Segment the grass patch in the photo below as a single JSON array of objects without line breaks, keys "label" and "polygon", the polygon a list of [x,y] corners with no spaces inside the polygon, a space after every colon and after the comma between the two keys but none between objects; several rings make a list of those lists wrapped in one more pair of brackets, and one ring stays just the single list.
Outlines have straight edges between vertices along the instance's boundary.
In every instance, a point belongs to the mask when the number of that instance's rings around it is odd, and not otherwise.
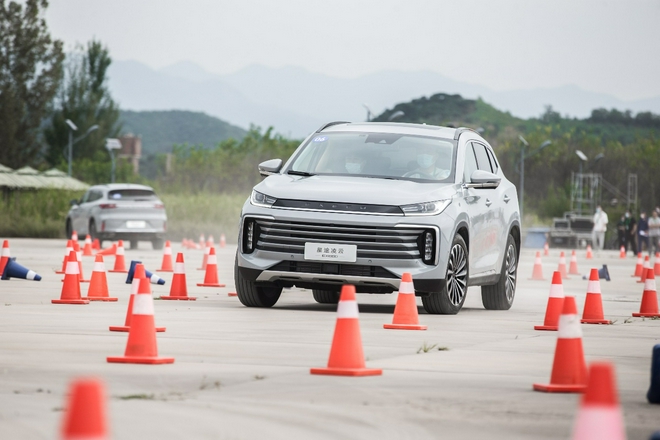
[{"label": "grass patch", "polygon": [[121,396],[119,396],[119,399],[124,400],[155,400],[155,395],[153,394],[147,394],[144,393],[140,394],[133,394]]}]

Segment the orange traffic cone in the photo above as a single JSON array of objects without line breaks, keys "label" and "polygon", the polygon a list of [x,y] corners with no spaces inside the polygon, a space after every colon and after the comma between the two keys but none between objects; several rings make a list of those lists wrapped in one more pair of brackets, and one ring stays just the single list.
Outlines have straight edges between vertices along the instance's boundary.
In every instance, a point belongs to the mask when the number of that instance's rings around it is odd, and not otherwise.
[{"label": "orange traffic cone", "polygon": [[536,254],[531,280],[544,280],[542,270],[542,265],[540,252],[537,251]]},{"label": "orange traffic cone", "polygon": [[534,326],[534,330],[543,330],[554,331],[558,330],[558,324],[564,301],[564,293],[561,275],[557,270],[553,274],[552,282],[545,315],[544,324],[539,326]]},{"label": "orange traffic cone", "polygon": [[404,272],[400,284],[396,303],[393,317],[392,324],[384,324],[384,329],[424,330],[428,328],[419,324],[418,314],[414,287],[411,274],[407,272]]},{"label": "orange traffic cone", "polygon": [[54,299],[50,302],[54,304],[89,304],[89,300],[81,298],[80,280],[79,273],[80,268],[77,260],[75,251],[71,251],[66,266],[61,295],[60,300]]},{"label": "orange traffic cone", "polygon": [[220,237],[220,247],[223,248],[226,246],[226,238],[224,233],[222,233]]},{"label": "orange traffic cone", "polygon": [[165,244],[163,257],[161,267],[158,271],[165,272],[173,272],[172,257],[172,253],[171,244],[168,239]]},{"label": "orange traffic cone", "polygon": [[547,392],[581,392],[586,388],[587,374],[582,342],[582,332],[574,296],[566,296],[564,302],[558,325],[558,336],[550,381],[550,384],[533,384],[533,390]]},{"label": "orange traffic cone", "polygon": [[65,274],[66,264],[68,260],[68,256],[70,252],[74,250],[73,248],[73,244],[72,240],[68,240],[67,242],[65,254],[63,258],[63,262],[61,270],[54,273],[59,274]]},{"label": "orange traffic cone", "polygon": [[77,259],[79,266],[79,274],[80,282],[82,283],[86,283],[90,281],[90,280],[84,278],[82,262],[82,252],[80,248],[79,243],[76,241],[72,241],[74,250],[76,253]]},{"label": "orange traffic cone", "polygon": [[643,263],[642,254],[640,251],[637,256],[637,261],[634,273],[631,277],[639,277],[642,275],[643,269]]},{"label": "orange traffic cone", "polygon": [[115,255],[115,261],[114,268],[108,272],[121,273],[128,273],[125,263],[125,252],[122,240],[119,240],[118,243]]},{"label": "orange traffic cone", "polygon": [[153,299],[151,293],[151,284],[149,280],[145,278],[140,278],[138,292],[134,299],[133,310],[127,343],[124,356],[120,357],[108,357],[106,362],[113,363],[165,364],[174,362],[174,358],[170,358],[158,357],[155,323],[154,322],[154,308]]},{"label": "orange traffic cone", "polygon": [[238,296],[237,292],[228,292],[228,296],[231,297],[236,297]]},{"label": "orange traffic cone", "polygon": [[99,251],[100,249],[100,242],[98,238],[95,238],[92,242],[92,250],[95,251]]},{"label": "orange traffic cone", "polygon": [[568,279],[567,274],[566,261],[565,254],[562,250],[562,252],[560,252],[560,256],[558,268],[557,270],[561,273],[562,279]]},{"label": "orange traffic cone", "polygon": [[588,324],[609,324],[612,322],[604,319],[601,290],[599,278],[598,269],[592,268],[590,274],[587,290],[587,292],[583,314],[581,322]]},{"label": "orange traffic cone", "polygon": [[213,235],[209,235],[207,243],[208,246],[209,242],[211,246],[214,246],[214,239]]},{"label": "orange traffic cone", "polygon": [[200,234],[199,240],[199,244],[200,248],[204,248],[205,244],[206,246],[206,241],[204,235],[205,234]]},{"label": "orange traffic cone", "polygon": [[656,276],[660,276],[660,252],[656,252],[655,254],[654,265],[654,273]]},{"label": "orange traffic cone", "polygon": [[5,267],[10,258],[10,249],[9,245],[8,240],[4,240],[3,243],[2,249],[2,253],[0,255],[0,273],[1,275],[4,271]]},{"label": "orange traffic cone", "polygon": [[86,235],[85,242],[84,240],[83,256],[93,256],[92,249],[92,243],[90,235]]},{"label": "orange traffic cone", "polygon": [[586,259],[588,260],[593,258],[592,248],[591,245],[587,245],[586,252]]},{"label": "orange traffic cone", "polygon": [[549,254],[549,246],[547,242],[547,240],[544,244],[544,250],[543,254],[544,256],[548,256]]},{"label": "orange traffic cone", "polygon": [[574,275],[578,275],[580,274],[578,270],[577,261],[576,251],[574,250],[573,249],[571,256],[569,268],[569,274]]},{"label": "orange traffic cone", "polygon": [[625,440],[626,437],[623,418],[618,398],[614,368],[613,364],[609,362],[593,362],[589,367],[587,388],[582,397],[573,429],[573,440]]},{"label": "orange traffic cone", "polygon": [[198,283],[197,286],[212,287],[225,287],[225,284],[220,284],[218,279],[217,256],[216,258],[215,247],[210,247],[210,253],[208,257],[206,271],[204,281],[203,283]]},{"label": "orange traffic cone", "polygon": [[78,240],[78,235],[76,231],[74,229],[72,232],[71,239],[73,242],[77,242]]},{"label": "orange traffic cone", "polygon": [[195,300],[198,298],[188,296],[183,254],[179,252],[176,258],[176,262],[174,268],[174,272],[169,296],[161,296],[161,300]]},{"label": "orange traffic cone", "polygon": [[366,369],[361,339],[359,324],[359,313],[356,298],[355,287],[351,285],[343,285],[337,310],[337,319],[327,368],[314,368],[310,369],[311,374],[354,376],[381,375],[382,369]]},{"label": "orange traffic cone", "polygon": [[625,259],[626,257],[626,251],[625,246],[621,246],[620,249],[620,254],[619,258],[621,259]]},{"label": "orange traffic cone", "polygon": [[213,247],[212,243],[209,241],[205,244],[204,250],[203,261],[201,267],[197,269],[200,270],[206,270],[206,268],[208,261],[208,255],[209,257],[211,247]]},{"label": "orange traffic cone", "polygon": [[117,251],[117,245],[118,244],[114,243],[112,245],[107,248],[100,250],[96,253],[105,256],[112,256],[116,255]]},{"label": "orange traffic cone", "polygon": [[95,439],[99,440],[109,438],[108,431],[106,413],[106,403],[105,392],[103,384],[100,380],[91,378],[86,378],[76,380],[71,384],[61,432],[61,439],[66,440]]},{"label": "orange traffic cone", "polygon": [[104,301],[113,302],[118,300],[118,298],[109,296],[106,272],[103,256],[97,254],[95,261],[90,283],[87,295],[87,299],[91,301]]},{"label": "orange traffic cone", "polygon": [[640,312],[631,314],[634,317],[660,317],[654,272],[652,269],[647,269],[647,276],[645,282],[642,300],[640,307]]},{"label": "orange traffic cone", "polygon": [[644,258],[643,268],[642,271],[640,275],[640,280],[636,281],[639,283],[644,283],[648,269],[652,268],[651,264],[650,263],[650,259],[648,255]]},{"label": "orange traffic cone", "polygon": [[[140,279],[146,278],[146,272],[143,264],[139,263],[135,265],[134,276],[131,285],[131,293],[129,299],[127,311],[124,326],[110,326],[109,331],[127,332],[129,331],[131,324],[134,300],[139,288]],[[165,327],[156,327],[156,332],[165,332]]]}]

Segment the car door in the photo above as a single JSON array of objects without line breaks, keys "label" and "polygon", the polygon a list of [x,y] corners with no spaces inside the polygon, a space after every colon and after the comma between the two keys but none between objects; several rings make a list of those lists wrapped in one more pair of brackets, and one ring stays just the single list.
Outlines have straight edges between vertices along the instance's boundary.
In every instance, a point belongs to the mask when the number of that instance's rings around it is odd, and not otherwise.
[{"label": "car door", "polygon": [[78,233],[81,234],[85,233],[82,228],[84,224],[84,205],[90,197],[92,191],[90,188],[83,196],[80,200],[78,205],[74,205],[70,215],[72,228]]},{"label": "car door", "polygon": [[78,215],[79,224],[76,230],[81,234],[88,234],[89,220],[91,216],[91,211],[95,204],[94,202],[99,198],[99,190],[90,189],[84,196],[79,208],[79,217]]},{"label": "car door", "polygon": [[[496,188],[481,188],[476,190],[483,196],[484,233],[481,238],[484,251],[483,259],[480,263],[486,273],[496,273],[500,268],[501,261],[500,256],[503,252],[505,241],[502,241],[502,220],[504,216],[503,208],[504,202],[502,201],[503,197],[502,184]],[[493,154],[487,146],[478,142],[473,142],[473,146],[479,170],[489,172],[494,174],[498,174],[498,165],[495,163]]]},{"label": "car door", "polygon": [[478,162],[471,142],[468,142],[465,147],[465,152],[463,176],[463,200],[465,204],[465,210],[468,215],[469,231],[469,268],[470,278],[477,278],[485,272],[484,259],[486,249],[484,247],[484,235],[486,231],[486,208],[484,202],[483,194],[480,189],[470,188],[465,185],[470,182],[470,177],[474,171],[478,170]]}]

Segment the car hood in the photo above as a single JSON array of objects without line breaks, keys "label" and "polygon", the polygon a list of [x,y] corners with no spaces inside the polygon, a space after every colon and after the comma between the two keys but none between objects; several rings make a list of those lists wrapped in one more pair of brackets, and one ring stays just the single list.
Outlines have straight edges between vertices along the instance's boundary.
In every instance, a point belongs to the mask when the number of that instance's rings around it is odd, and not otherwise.
[{"label": "car hood", "polygon": [[255,190],[279,199],[337,202],[342,203],[356,203],[399,206],[409,204],[440,200],[450,198],[455,194],[456,190],[453,184],[441,183],[421,183],[405,180],[398,180],[345,176],[319,176],[303,177],[277,174],[270,176],[256,186]]}]

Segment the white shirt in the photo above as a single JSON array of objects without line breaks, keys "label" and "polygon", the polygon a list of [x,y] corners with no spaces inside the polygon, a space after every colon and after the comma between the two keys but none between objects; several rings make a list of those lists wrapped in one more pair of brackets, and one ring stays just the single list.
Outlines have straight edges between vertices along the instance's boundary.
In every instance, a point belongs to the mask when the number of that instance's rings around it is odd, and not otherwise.
[{"label": "white shirt", "polygon": [[594,224],[593,231],[596,232],[606,232],[608,222],[608,218],[607,214],[603,211],[599,211],[601,212],[595,212],[593,220]]}]

